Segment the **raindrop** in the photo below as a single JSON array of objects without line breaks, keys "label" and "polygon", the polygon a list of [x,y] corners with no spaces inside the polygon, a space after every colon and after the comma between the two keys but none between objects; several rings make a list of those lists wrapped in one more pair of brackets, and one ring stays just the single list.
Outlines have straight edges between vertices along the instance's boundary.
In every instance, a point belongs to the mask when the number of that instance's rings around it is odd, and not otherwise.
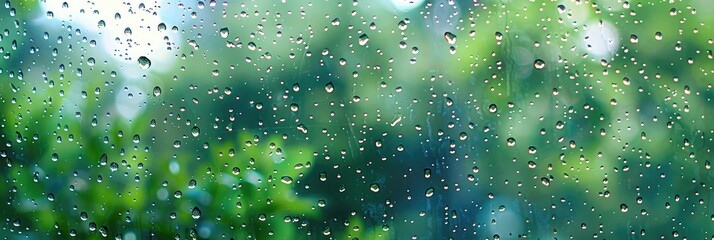
[{"label": "raindrop", "polygon": [[537,69],[543,69],[545,66],[545,62],[543,60],[539,59],[536,59],[534,63],[534,67]]},{"label": "raindrop", "polygon": [[516,145],[516,141],[515,139],[511,137],[512,138],[508,138],[506,141],[508,146],[511,147],[512,147]]},{"label": "raindrop", "polygon": [[403,31],[407,29],[408,25],[406,21],[405,20],[401,20],[398,24],[398,28]]},{"label": "raindrop", "polygon": [[155,86],[153,89],[153,96],[158,97],[160,94],[161,96],[161,88],[159,86]]},{"label": "raindrop", "polygon": [[434,188],[432,187],[428,187],[430,188],[427,188],[425,192],[425,196],[428,198],[432,197],[434,193]]},{"label": "raindrop", "polygon": [[457,37],[456,35],[450,32],[445,32],[444,34],[444,38],[447,42],[448,44],[452,45],[456,43]]},{"label": "raindrop", "polygon": [[623,211],[623,213],[628,211],[628,207],[627,205],[623,203],[623,204],[620,205],[620,209],[622,213]]},{"label": "raindrop", "polygon": [[150,59],[145,56],[142,56],[138,58],[138,62],[139,66],[143,69],[147,69],[151,67],[151,63]]},{"label": "raindrop", "polygon": [[281,177],[281,182],[285,184],[290,184],[294,181],[293,180],[290,176],[285,176]]},{"label": "raindrop", "polygon": [[634,44],[637,44],[638,42],[638,36],[633,34],[630,37],[630,42]]},{"label": "raindrop", "polygon": [[157,29],[161,32],[165,31],[167,28],[166,24],[164,23],[159,23]]},{"label": "raindrop", "polygon": [[192,210],[191,215],[193,219],[199,219],[201,216],[201,211],[198,207],[194,207]]},{"label": "raindrop", "polygon": [[493,113],[497,112],[498,108],[497,110],[497,106],[496,104],[493,104],[489,105],[488,111],[491,113]]},{"label": "raindrop", "polygon": [[220,36],[223,38],[227,38],[229,35],[229,29],[226,27],[219,29]]},{"label": "raindrop", "polygon": [[565,6],[561,4],[562,5],[558,5],[557,8],[559,13],[562,14],[565,12],[566,8]]},{"label": "raindrop", "polygon": [[376,183],[372,183],[369,188],[370,188],[371,191],[376,193],[377,192],[381,191],[380,190],[380,188],[379,184]]},{"label": "raindrop", "polygon": [[361,34],[363,35],[359,36],[358,41],[359,45],[365,46],[363,45],[366,45],[369,41],[369,37],[365,34]]},{"label": "raindrop", "polygon": [[194,126],[191,130],[191,135],[194,137],[198,137],[200,134],[200,129],[196,126]]}]

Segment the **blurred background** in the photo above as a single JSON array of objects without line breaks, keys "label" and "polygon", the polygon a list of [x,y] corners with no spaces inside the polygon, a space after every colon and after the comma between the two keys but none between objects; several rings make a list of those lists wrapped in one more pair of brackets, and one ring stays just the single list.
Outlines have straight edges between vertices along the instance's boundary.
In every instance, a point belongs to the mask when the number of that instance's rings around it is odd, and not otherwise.
[{"label": "blurred background", "polygon": [[714,239],[714,218],[711,162],[714,131],[712,93],[714,18],[709,1],[523,1],[333,0],[303,1],[122,1],[6,0],[0,10],[0,152],[2,239],[509,239],[522,238],[545,239]]}]

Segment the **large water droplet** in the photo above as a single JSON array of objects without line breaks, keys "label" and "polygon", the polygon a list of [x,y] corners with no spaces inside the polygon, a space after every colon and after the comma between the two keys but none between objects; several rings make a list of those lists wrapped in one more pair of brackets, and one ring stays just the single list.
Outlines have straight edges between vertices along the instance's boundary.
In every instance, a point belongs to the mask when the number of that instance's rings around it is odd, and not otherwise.
[{"label": "large water droplet", "polygon": [[194,207],[192,211],[192,218],[195,219],[199,219],[201,216],[201,211],[198,207]]},{"label": "large water droplet", "polygon": [[373,183],[370,185],[370,189],[372,192],[376,192],[375,193],[380,191],[380,187],[379,184],[375,183]]},{"label": "large water droplet", "polygon": [[359,45],[360,45],[364,46],[365,45],[369,42],[369,38],[366,34],[362,34],[358,39],[358,41]]},{"label": "large water droplet", "polygon": [[223,38],[227,38],[229,35],[229,29],[226,27],[219,29],[220,36]]},{"label": "large water droplet", "polygon": [[159,86],[155,86],[153,89],[153,96],[158,97],[161,93],[161,88]]},{"label": "large water droplet", "polygon": [[143,69],[147,69],[151,67],[151,60],[145,56],[142,56],[138,58],[138,60],[139,66]]},{"label": "large water droplet", "polygon": [[456,43],[457,37],[456,35],[450,32],[445,32],[444,34],[444,38],[447,42],[448,44],[452,45]]},{"label": "large water droplet", "polygon": [[534,67],[537,69],[543,69],[545,67],[545,63],[544,61],[540,59],[536,59],[534,63]]}]

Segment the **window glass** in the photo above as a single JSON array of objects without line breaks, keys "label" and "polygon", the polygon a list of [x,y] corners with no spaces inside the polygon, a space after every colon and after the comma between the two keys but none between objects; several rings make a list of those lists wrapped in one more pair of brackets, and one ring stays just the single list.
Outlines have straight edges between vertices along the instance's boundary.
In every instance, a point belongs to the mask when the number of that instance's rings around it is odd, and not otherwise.
[{"label": "window glass", "polygon": [[181,1],[169,0],[133,1],[5,0],[0,9],[0,156],[2,239],[518,239],[714,239],[713,141],[714,18],[709,1],[539,0],[453,0]]}]

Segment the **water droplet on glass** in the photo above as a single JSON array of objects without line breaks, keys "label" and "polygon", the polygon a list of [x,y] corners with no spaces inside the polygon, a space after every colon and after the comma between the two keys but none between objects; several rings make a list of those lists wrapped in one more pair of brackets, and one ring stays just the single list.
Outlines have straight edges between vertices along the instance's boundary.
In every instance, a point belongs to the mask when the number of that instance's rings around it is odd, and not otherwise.
[{"label": "water droplet on glass", "polygon": [[153,96],[158,97],[160,94],[161,96],[161,88],[159,86],[155,86],[153,89]]},{"label": "water droplet on glass", "polygon": [[506,140],[508,146],[511,147],[515,146],[516,144],[516,140],[513,138],[508,138],[507,141]]},{"label": "water droplet on glass", "polygon": [[628,207],[627,205],[623,203],[623,204],[620,205],[620,209],[622,213],[623,211],[623,213],[628,211]]},{"label": "water droplet on glass", "polygon": [[199,219],[201,216],[201,211],[198,207],[194,207],[192,210],[191,214],[193,219]]},{"label": "water droplet on glass", "polygon": [[358,41],[359,45],[365,46],[363,45],[366,45],[369,41],[369,37],[365,34],[361,34],[363,35],[359,36]]},{"label": "water droplet on glass", "polygon": [[400,20],[402,21],[398,22],[398,28],[403,31],[407,29],[408,25],[406,21],[404,20]]},{"label": "water droplet on glass", "polygon": [[290,176],[285,176],[281,177],[281,182],[285,184],[290,184],[294,181],[293,180]]},{"label": "water droplet on glass", "polygon": [[332,93],[334,90],[334,86],[332,82],[328,82],[325,86],[325,91],[329,93]]},{"label": "water droplet on glass", "polygon": [[229,35],[229,29],[226,27],[219,29],[220,36],[223,38],[227,38]]},{"label": "water droplet on glass", "polygon": [[200,134],[200,129],[196,126],[194,126],[191,130],[191,135],[194,137],[198,137]]},{"label": "water droplet on glass", "polygon": [[99,161],[100,165],[104,166],[105,165],[107,164],[108,158],[107,154],[102,154]]},{"label": "water droplet on glass", "polygon": [[489,105],[488,111],[491,113],[493,113],[497,112],[498,108],[497,110],[497,106],[496,104],[493,104]]},{"label": "water droplet on glass", "polygon": [[633,34],[630,37],[630,42],[634,44],[637,44],[638,42],[638,36]]},{"label": "water droplet on glass", "polygon": [[376,183],[372,183],[369,188],[370,188],[371,191],[376,193],[377,192],[381,191],[380,190],[380,188],[379,184]]},{"label": "water droplet on glass", "polygon": [[450,32],[445,32],[444,34],[444,38],[447,42],[448,44],[452,45],[456,43],[457,37],[456,35]]},{"label": "water droplet on glass", "polygon": [[566,8],[565,6],[561,4],[562,5],[558,5],[557,8],[559,13],[561,14],[565,12]]},{"label": "water droplet on glass", "polygon": [[162,32],[166,30],[167,28],[167,27],[165,23],[159,23],[157,28],[158,28],[159,31]]},{"label": "water droplet on glass", "polygon": [[543,69],[545,66],[545,62],[543,60],[539,59],[536,59],[534,63],[534,67],[537,69]]},{"label": "water droplet on glass", "polygon": [[147,69],[151,67],[151,63],[150,59],[145,56],[140,56],[142,57],[139,57],[137,61],[138,61],[139,66],[143,69]]},{"label": "water droplet on glass", "polygon": [[427,188],[425,192],[425,196],[428,198],[433,196],[434,192],[434,188],[432,187],[428,187],[430,188]]}]

